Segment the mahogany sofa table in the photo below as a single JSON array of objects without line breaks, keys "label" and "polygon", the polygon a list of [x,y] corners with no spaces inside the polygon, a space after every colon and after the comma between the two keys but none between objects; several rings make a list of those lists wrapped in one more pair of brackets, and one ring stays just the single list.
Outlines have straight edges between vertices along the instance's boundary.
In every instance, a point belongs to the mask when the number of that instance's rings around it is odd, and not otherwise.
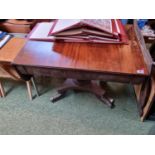
[{"label": "mahogany sofa table", "polygon": [[[129,40],[129,44],[126,45],[106,44],[76,43],[63,43],[58,42],[54,43],[41,41],[35,41],[29,40],[22,49],[14,60],[13,64],[22,76],[29,74],[36,75],[43,75],[55,77],[59,77],[69,79],[65,82],[68,84],[58,90],[59,95],[55,98],[52,99],[52,101],[56,101],[56,100],[64,97],[66,92],[68,89],[86,91],[93,93],[102,101],[108,105],[108,106],[113,107],[113,100],[107,97],[105,91],[101,89],[101,87],[94,82],[95,80],[108,82],[107,81],[136,84],[144,83],[144,86],[150,74],[150,63],[149,56],[145,55],[146,54],[141,44],[141,40],[137,35],[136,29],[132,26],[128,26],[126,28]],[[144,98],[145,92],[143,89],[142,95]],[[140,113],[142,113],[141,105],[140,107]]]}]

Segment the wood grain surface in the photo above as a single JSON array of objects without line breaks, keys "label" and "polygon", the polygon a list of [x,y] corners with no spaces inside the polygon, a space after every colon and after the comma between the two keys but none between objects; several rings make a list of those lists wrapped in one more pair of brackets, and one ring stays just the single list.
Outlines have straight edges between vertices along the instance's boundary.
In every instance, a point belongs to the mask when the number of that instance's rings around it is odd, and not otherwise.
[{"label": "wood grain surface", "polygon": [[126,28],[128,34],[129,40],[129,45],[103,44],[77,43],[54,43],[38,41],[28,41],[15,59],[13,63],[17,65],[31,66],[47,68],[57,68],[79,70],[83,70],[90,71],[112,73],[136,75],[148,75],[149,73],[147,66],[145,62],[139,45],[136,39],[134,30],[132,26]]}]

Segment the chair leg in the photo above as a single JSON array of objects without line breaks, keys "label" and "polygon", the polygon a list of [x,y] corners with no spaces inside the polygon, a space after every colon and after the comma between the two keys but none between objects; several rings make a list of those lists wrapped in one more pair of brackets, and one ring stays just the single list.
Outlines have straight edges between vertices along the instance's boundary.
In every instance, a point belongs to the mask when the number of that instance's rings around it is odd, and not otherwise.
[{"label": "chair leg", "polygon": [[2,93],[0,89],[0,97],[2,97]]},{"label": "chair leg", "polygon": [[0,95],[1,97],[5,97],[5,92],[4,88],[2,84],[2,82],[0,82]]},{"label": "chair leg", "polygon": [[32,94],[31,85],[31,81],[29,80],[30,81],[26,81],[27,89],[29,98],[32,102]]},{"label": "chair leg", "polygon": [[32,76],[31,81],[33,86],[35,90],[37,96],[39,96],[39,92],[34,79]]}]

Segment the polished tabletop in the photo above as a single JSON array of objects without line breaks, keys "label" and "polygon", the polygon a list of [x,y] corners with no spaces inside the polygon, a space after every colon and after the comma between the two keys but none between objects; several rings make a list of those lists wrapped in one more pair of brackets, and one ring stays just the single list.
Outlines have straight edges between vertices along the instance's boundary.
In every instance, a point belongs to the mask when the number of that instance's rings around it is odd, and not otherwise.
[{"label": "polished tabletop", "polygon": [[22,49],[12,63],[16,65],[29,66],[46,68],[69,69],[74,70],[74,71],[78,70],[87,71],[99,72],[110,73],[122,74],[139,75],[149,75],[149,72],[141,51],[140,47],[135,37],[134,31],[131,26],[127,30],[129,41],[127,45],[121,44],[103,44],[81,43],[57,43],[38,41],[28,41]]}]

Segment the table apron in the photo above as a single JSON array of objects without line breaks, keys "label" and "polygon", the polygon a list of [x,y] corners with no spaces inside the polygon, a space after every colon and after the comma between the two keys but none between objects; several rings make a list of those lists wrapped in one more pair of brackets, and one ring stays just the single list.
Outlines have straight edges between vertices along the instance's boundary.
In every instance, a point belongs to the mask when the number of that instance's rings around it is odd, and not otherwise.
[{"label": "table apron", "polygon": [[67,69],[69,70],[60,69],[42,68],[38,67],[22,66],[18,66],[17,64],[16,68],[20,74],[25,75],[45,76],[51,77],[62,78],[70,78],[82,80],[97,80],[113,82],[129,83],[134,84],[138,84],[143,83],[147,76],[133,75],[119,74],[100,72],[85,71],[75,70]]}]

